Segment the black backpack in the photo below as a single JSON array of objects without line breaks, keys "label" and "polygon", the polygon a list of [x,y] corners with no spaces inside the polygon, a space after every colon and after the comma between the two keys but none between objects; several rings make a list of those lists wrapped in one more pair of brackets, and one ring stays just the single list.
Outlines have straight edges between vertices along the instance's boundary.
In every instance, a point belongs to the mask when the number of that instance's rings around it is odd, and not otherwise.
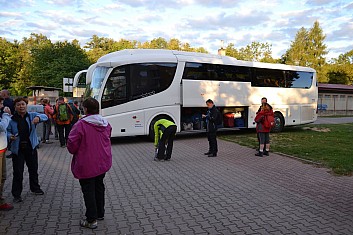
[{"label": "black backpack", "polygon": [[223,122],[222,116],[219,110],[216,108],[217,116],[215,122],[215,123],[218,127],[222,126]]}]

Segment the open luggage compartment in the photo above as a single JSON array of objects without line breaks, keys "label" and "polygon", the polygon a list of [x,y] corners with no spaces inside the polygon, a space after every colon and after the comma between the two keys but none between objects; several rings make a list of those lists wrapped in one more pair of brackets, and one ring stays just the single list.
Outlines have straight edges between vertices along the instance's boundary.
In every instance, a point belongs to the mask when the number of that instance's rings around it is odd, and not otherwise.
[{"label": "open luggage compartment", "polygon": [[[208,108],[192,107],[182,107],[181,112],[181,131],[206,131],[206,121],[202,118],[202,114],[206,114]],[[247,126],[248,111],[248,107],[217,107],[220,111],[222,116],[223,122],[222,128],[234,128],[232,129],[246,128]]]}]

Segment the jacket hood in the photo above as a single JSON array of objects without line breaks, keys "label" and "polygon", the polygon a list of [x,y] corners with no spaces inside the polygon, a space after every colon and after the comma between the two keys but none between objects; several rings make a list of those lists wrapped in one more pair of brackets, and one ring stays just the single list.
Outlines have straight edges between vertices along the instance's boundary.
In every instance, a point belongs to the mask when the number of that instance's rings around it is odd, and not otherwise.
[{"label": "jacket hood", "polygon": [[98,114],[94,115],[89,115],[83,118],[82,120],[88,122],[86,123],[92,124],[98,127],[107,127],[108,125],[109,124],[107,120],[100,115]]}]

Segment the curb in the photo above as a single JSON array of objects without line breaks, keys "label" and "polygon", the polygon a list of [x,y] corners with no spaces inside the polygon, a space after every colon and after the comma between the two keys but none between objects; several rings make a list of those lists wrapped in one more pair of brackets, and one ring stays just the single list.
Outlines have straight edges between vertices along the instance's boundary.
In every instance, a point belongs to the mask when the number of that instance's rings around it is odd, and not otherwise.
[{"label": "curb", "polygon": [[276,154],[286,157],[294,159],[300,161],[310,164],[319,166],[323,166],[323,164],[318,162],[313,161],[301,158],[286,154],[279,152],[273,152]]}]

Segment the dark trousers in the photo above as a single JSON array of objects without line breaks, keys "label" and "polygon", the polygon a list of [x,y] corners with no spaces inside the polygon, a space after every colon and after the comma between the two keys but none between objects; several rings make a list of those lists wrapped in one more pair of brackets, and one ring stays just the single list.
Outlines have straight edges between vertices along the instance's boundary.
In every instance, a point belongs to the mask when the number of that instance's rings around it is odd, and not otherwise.
[{"label": "dark trousers", "polygon": [[81,179],[79,180],[81,187],[83,195],[86,208],[86,214],[85,214],[88,222],[90,222],[90,223],[94,221],[98,218],[100,218],[104,217],[105,209],[104,211],[105,199],[105,188],[103,180],[105,176],[105,173],[96,177],[85,179]]},{"label": "dark trousers", "polygon": [[71,128],[71,124],[59,125],[58,123],[57,126],[59,137],[60,142],[61,146],[67,145],[66,144]]},{"label": "dark trousers", "polygon": [[216,132],[207,132],[207,136],[209,144],[209,153],[213,154],[217,154],[218,150],[218,148]]},{"label": "dark trousers", "polygon": [[[170,126],[164,130],[162,137],[159,142],[158,147],[158,153],[157,158],[162,159],[170,159],[172,154],[173,146],[173,142],[175,138],[176,130],[177,132],[177,127],[173,125],[174,126]],[[165,146],[165,145],[167,144],[167,150]],[[164,156],[165,151],[166,151],[166,155]]]},{"label": "dark trousers", "polygon": [[43,122],[43,128],[44,126],[43,133],[43,141],[49,140],[49,138],[51,130],[51,119],[46,120],[48,121]]},{"label": "dark trousers", "polygon": [[18,155],[14,155],[12,158],[13,166],[13,174],[12,191],[12,195],[15,197],[20,197],[23,189],[23,180],[24,164],[26,163],[29,172],[30,190],[33,192],[40,190],[40,188],[38,180],[38,156],[37,151],[36,149],[32,150],[31,146],[28,146],[28,147],[24,149],[20,149]]}]

